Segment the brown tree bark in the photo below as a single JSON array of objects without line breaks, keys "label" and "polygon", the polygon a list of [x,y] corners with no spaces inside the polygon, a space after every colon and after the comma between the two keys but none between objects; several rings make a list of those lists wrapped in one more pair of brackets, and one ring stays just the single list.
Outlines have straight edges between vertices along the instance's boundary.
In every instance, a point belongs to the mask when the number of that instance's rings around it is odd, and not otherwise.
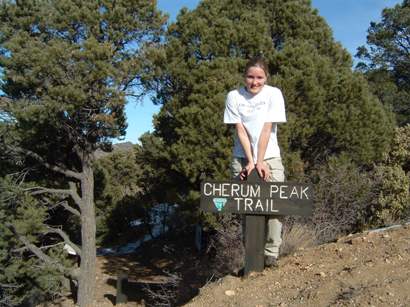
[{"label": "brown tree bark", "polygon": [[78,303],[80,307],[92,307],[95,293],[96,261],[96,242],[95,238],[96,234],[95,205],[94,207],[94,176],[90,161],[87,160],[83,162],[83,175],[81,181],[81,197],[82,199],[81,214],[82,250],[80,270],[80,276],[78,294]]}]

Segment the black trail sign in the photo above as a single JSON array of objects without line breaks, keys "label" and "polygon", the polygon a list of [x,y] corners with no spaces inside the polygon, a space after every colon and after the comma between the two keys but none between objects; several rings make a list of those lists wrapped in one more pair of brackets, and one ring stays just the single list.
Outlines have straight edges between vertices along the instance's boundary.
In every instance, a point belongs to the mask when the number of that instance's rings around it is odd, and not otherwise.
[{"label": "black trail sign", "polygon": [[264,267],[265,216],[270,215],[294,215],[307,216],[312,214],[313,208],[313,186],[289,182],[265,182],[258,176],[256,171],[253,171],[246,181],[231,180],[222,182],[218,181],[205,181],[201,183],[201,197],[200,206],[201,210],[208,212],[221,213],[234,213],[246,215],[245,249],[245,275],[247,275],[252,271],[262,271]]},{"label": "black trail sign", "polygon": [[313,190],[311,186],[298,184],[287,182],[247,182],[231,181],[227,182],[207,181],[201,184],[201,209],[208,212],[225,213],[253,214],[270,215],[301,215],[303,216],[310,215],[312,211]]}]

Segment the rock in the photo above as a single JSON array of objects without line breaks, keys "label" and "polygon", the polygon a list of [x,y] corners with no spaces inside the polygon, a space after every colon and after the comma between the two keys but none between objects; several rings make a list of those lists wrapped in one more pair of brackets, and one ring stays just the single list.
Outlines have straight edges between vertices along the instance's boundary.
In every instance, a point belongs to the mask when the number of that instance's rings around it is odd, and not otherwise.
[{"label": "rock", "polygon": [[361,243],[366,241],[366,237],[355,237],[347,241],[347,243],[353,245],[357,245]]},{"label": "rock", "polygon": [[253,271],[249,273],[248,277],[253,278],[258,276],[259,275],[258,272],[255,272]]},{"label": "rock", "polygon": [[236,294],[234,290],[226,290],[225,292],[225,296],[226,295],[230,297],[235,295]]}]

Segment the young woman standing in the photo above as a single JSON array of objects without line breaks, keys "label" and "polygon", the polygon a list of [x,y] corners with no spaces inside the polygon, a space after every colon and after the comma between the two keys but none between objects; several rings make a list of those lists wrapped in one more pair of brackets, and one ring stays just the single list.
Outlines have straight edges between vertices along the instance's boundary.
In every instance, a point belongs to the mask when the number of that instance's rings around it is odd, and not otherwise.
[{"label": "young woman standing", "polygon": [[[280,89],[267,85],[268,70],[265,62],[260,56],[249,60],[246,66],[244,77],[245,87],[228,92],[224,117],[224,124],[235,124],[236,132],[233,153],[233,160],[231,164],[231,170],[233,177],[243,180],[255,169],[264,181],[284,181],[284,171],[277,139],[277,124],[286,122],[284,99]],[[265,249],[265,266],[275,266],[279,254],[279,249],[282,242],[281,236],[282,225],[277,217],[268,217],[267,222],[267,229]]]}]

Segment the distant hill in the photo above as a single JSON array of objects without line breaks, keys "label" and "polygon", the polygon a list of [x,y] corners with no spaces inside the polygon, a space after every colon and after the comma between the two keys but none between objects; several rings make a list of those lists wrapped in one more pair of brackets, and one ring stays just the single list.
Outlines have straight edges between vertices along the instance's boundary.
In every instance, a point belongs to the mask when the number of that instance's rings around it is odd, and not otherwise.
[{"label": "distant hill", "polygon": [[124,151],[131,150],[134,148],[134,144],[128,141],[128,142],[119,143],[113,144],[113,151],[122,150],[126,150]]},{"label": "distant hill", "polygon": [[112,145],[113,149],[111,152],[106,152],[99,149],[95,152],[96,159],[99,159],[111,153],[118,151],[132,151],[134,147],[136,145],[130,142],[124,142],[122,143],[117,143]]}]

